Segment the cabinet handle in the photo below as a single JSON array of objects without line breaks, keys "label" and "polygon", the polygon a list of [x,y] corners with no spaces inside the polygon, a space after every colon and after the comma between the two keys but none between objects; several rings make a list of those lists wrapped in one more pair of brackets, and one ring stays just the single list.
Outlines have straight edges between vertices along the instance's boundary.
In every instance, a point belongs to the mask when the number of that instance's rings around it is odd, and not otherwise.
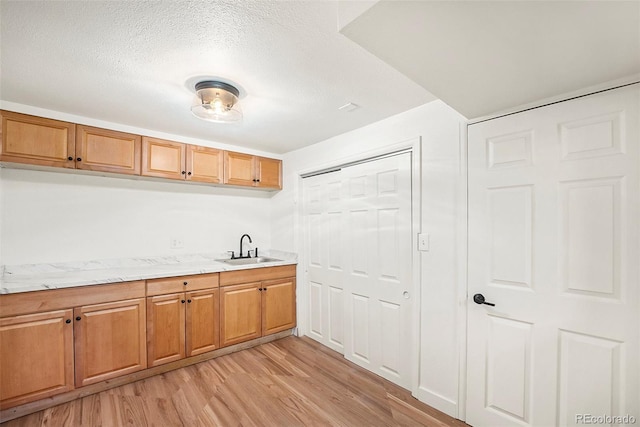
[{"label": "cabinet handle", "polygon": [[256,182],[257,182],[257,180],[255,178],[251,181]]},{"label": "cabinet handle", "polygon": [[184,171],[182,171],[181,174],[184,175],[187,173]]},{"label": "cabinet handle", "polygon": [[182,285],[187,286],[188,284],[188,282],[186,281],[182,283],[184,284]]},{"label": "cabinet handle", "polygon": [[81,319],[80,315],[79,317],[78,315],[75,319],[76,321],[80,321]]},{"label": "cabinet handle", "polygon": [[77,160],[76,161],[80,162],[81,161],[83,160],[79,157],[75,159]]},{"label": "cabinet handle", "polygon": [[190,299],[188,299],[187,302],[190,303],[193,301]]},{"label": "cabinet handle", "polygon": [[181,304],[182,302],[184,305],[185,301],[186,300],[181,300]]},{"label": "cabinet handle", "polygon": [[258,288],[258,291],[262,292],[260,291],[264,290],[262,288]]},{"label": "cabinet handle", "polygon": [[264,289],[263,287],[263,291],[267,291],[269,289],[265,287]]},{"label": "cabinet handle", "polygon": [[260,179],[258,179],[255,181],[259,183],[260,181]]},{"label": "cabinet handle", "polygon": [[65,322],[66,323],[68,324],[71,323],[71,319],[66,319]]},{"label": "cabinet handle", "polygon": [[188,172],[187,175],[191,176],[192,174],[192,172]]},{"label": "cabinet handle", "polygon": [[70,161],[74,160],[73,159],[73,157],[69,156],[68,159]]}]

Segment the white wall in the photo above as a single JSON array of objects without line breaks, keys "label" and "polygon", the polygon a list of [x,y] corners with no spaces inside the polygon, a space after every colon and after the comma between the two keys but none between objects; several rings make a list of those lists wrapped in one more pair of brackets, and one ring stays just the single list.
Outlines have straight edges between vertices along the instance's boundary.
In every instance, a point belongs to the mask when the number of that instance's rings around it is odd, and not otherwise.
[{"label": "white wall", "polygon": [[[169,182],[160,182],[53,172],[7,169],[2,169],[0,177],[0,249],[2,264],[43,263],[195,253],[223,252],[228,249],[238,251],[240,235],[250,233],[255,246],[266,249],[271,247],[270,228],[270,193]],[[184,239],[184,249],[170,249],[169,244],[172,237]]]},{"label": "white wall", "polygon": [[457,307],[460,298],[464,299],[465,295],[459,295],[458,260],[458,215],[464,215],[463,207],[458,206],[464,169],[460,164],[460,125],[466,119],[439,100],[308,147],[284,155],[284,190],[274,196],[272,209],[272,246],[285,250],[301,252],[297,213],[299,173],[337,164],[346,159],[404,141],[418,137],[422,139],[421,221],[422,231],[430,234],[430,252],[421,252],[421,336],[420,367],[418,398],[452,415],[457,415],[458,392],[458,337],[459,327]]}]

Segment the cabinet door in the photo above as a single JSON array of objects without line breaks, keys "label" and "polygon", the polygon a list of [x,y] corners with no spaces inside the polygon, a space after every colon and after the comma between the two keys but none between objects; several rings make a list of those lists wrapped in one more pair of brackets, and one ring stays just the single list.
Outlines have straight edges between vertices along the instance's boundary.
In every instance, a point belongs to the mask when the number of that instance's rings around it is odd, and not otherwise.
[{"label": "cabinet door", "polygon": [[263,290],[262,303],[262,335],[268,335],[295,327],[296,323],[296,285],[295,278],[286,279],[263,282],[262,286]]},{"label": "cabinet door", "polygon": [[86,126],[78,125],[76,129],[76,168],[81,169],[126,174],[139,175],[141,167],[141,137],[137,135]]},{"label": "cabinet door", "polygon": [[147,137],[142,137],[142,175],[183,180],[186,175],[185,165],[186,145],[181,143],[153,138]]},{"label": "cabinet door", "polygon": [[0,161],[69,168],[75,168],[75,124],[16,113],[2,111],[1,131],[2,135],[2,142],[0,152]]},{"label": "cabinet door", "polygon": [[187,180],[215,183],[222,183],[224,178],[223,173],[224,168],[223,163],[224,160],[223,151],[211,148],[192,145],[187,146],[187,158],[186,162],[187,176]]},{"label": "cabinet door", "polygon": [[147,336],[148,366],[151,367],[185,358],[185,308],[186,302],[184,293],[180,293],[150,297],[147,297]]},{"label": "cabinet door", "polygon": [[74,370],[72,310],[69,309],[29,315],[17,316],[0,319],[0,408],[7,408],[72,390],[74,388],[73,375]]},{"label": "cabinet door", "polygon": [[221,313],[220,342],[221,347],[257,338],[261,336],[261,293],[259,290],[261,283],[252,283],[222,287],[220,290],[220,309]]},{"label": "cabinet door", "polygon": [[263,188],[267,188],[282,189],[282,161],[277,159],[273,159],[261,157],[257,157],[256,160],[257,170],[256,174],[257,180],[257,186]]},{"label": "cabinet door", "polygon": [[186,354],[188,357],[214,350],[219,348],[219,290],[217,289],[203,291],[191,292],[186,293],[187,302],[186,319]]},{"label": "cabinet door", "polygon": [[224,183],[227,184],[253,187],[256,183],[255,168],[255,156],[241,153],[225,151],[224,154]]},{"label": "cabinet door", "polygon": [[83,306],[74,309],[75,360],[76,366],[76,386],[79,387],[138,371],[146,368],[145,311],[145,297],[131,300],[100,304]]}]

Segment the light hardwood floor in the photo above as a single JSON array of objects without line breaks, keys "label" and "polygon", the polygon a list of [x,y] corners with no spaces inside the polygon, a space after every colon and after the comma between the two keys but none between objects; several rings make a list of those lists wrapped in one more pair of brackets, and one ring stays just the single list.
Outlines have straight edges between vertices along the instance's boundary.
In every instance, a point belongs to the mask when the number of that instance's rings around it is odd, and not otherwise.
[{"label": "light hardwood floor", "polygon": [[347,361],[340,355],[308,338],[297,338],[292,336],[280,340],[183,368],[96,394],[7,422],[2,426],[115,426],[122,425],[145,426],[313,426],[321,425],[346,426],[467,426],[463,422],[454,419],[416,400],[405,390]]}]

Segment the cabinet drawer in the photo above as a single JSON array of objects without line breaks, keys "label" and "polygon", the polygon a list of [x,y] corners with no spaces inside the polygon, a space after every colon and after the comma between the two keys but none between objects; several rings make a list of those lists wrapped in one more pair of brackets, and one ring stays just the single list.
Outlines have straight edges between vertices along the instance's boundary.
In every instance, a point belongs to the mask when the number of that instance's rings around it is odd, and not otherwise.
[{"label": "cabinet drawer", "polygon": [[242,283],[278,279],[296,276],[296,265],[285,265],[287,266],[282,266],[258,268],[225,272],[220,273],[220,285],[223,286]]},{"label": "cabinet drawer", "polygon": [[71,308],[79,306],[143,297],[145,296],[145,281],[140,281],[85,286],[10,294],[0,295],[0,317],[5,317],[24,314],[48,311]]},{"label": "cabinet drawer", "polygon": [[218,273],[213,273],[211,274],[195,275],[156,279],[147,280],[147,296],[152,296],[179,292],[190,291],[214,288],[219,286],[219,277]]}]

